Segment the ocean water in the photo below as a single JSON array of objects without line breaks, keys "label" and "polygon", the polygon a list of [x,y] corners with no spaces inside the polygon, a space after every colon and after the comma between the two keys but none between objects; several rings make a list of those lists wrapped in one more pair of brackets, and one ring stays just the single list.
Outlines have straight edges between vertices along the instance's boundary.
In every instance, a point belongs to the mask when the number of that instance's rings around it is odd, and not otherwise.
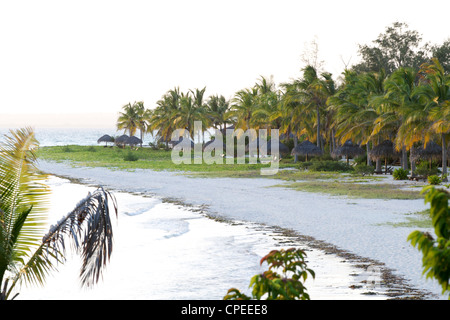
[{"label": "ocean water", "polygon": [[[79,257],[69,251],[67,262],[49,276],[45,287],[20,287],[18,300],[112,299],[131,300],[166,299],[171,300],[222,299],[228,289],[235,287],[248,294],[250,277],[267,270],[267,266],[259,264],[260,259],[273,249],[296,247],[303,248],[301,244],[266,227],[237,221],[226,223],[211,219],[199,208],[185,207],[156,198],[122,192],[114,192],[119,208],[118,219],[113,218],[114,232],[114,248],[111,260],[101,280],[94,288],[82,289],[78,279],[79,270],[81,265]],[[316,279],[307,279],[305,284],[312,299],[386,299],[383,288],[364,288],[364,272],[347,263],[343,259],[305,248],[307,252],[308,266],[316,272]],[[73,209],[76,203],[95,188],[73,183],[66,179],[50,176],[47,182],[52,191],[50,199],[49,226]],[[378,293],[374,295],[364,295],[368,291]]]},{"label": "ocean water", "polygon": [[[34,128],[37,140],[38,140],[41,146],[50,146],[73,145],[85,145],[83,146],[98,145],[97,140],[102,136],[106,134],[114,136],[118,136],[123,134],[123,131],[118,131],[114,128],[43,128]],[[0,128],[0,140],[2,140],[4,134],[10,133],[8,128]],[[150,140],[152,135],[147,135],[145,140]]]},{"label": "ocean water", "polygon": [[[114,128],[34,128],[37,140],[38,140],[41,146],[53,146],[76,145],[89,146],[94,145],[98,145],[97,140],[105,134],[115,137],[122,135],[126,132],[122,130],[119,131]],[[150,142],[154,143],[156,139],[156,130],[153,135],[149,133],[144,133],[143,144],[148,146]],[[4,134],[8,134],[10,129],[8,128],[0,128],[0,142],[3,138]],[[211,135],[209,133],[205,134],[205,140]],[[139,129],[135,135],[140,138]]]},{"label": "ocean water", "polygon": [[[363,270],[338,257],[308,248],[305,244],[298,243],[266,227],[241,221],[221,222],[211,219],[198,208],[185,207],[153,197],[113,191],[119,206],[119,216],[115,224],[115,246],[112,258],[99,284],[91,289],[81,289],[78,277],[81,260],[73,253],[69,252],[67,262],[48,277],[45,287],[21,287],[18,299],[24,300],[107,299],[167,299],[171,300],[222,299],[228,289],[235,287],[248,294],[250,277],[265,270],[267,266],[259,264],[260,259],[273,249],[299,247],[307,250],[309,267],[315,271],[316,279],[308,279],[305,284],[312,299],[386,299],[384,287],[368,288],[363,284],[369,275]],[[47,183],[52,190],[49,205],[49,226],[73,209],[76,203],[94,188],[54,176],[49,176]],[[105,134],[120,135],[115,129],[44,129],[36,128],[35,132],[41,146],[68,145],[97,145],[97,139]],[[154,138],[147,134],[144,141],[145,145]],[[5,134],[9,130],[2,128],[0,134]],[[368,291],[376,294],[366,295]]]}]

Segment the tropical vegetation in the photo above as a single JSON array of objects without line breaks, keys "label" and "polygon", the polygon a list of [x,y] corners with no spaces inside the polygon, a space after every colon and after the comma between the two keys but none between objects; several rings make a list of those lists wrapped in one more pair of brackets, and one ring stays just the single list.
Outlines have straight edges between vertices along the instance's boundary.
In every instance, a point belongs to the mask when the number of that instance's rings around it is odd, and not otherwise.
[{"label": "tropical vegetation", "polygon": [[[82,266],[80,272],[80,278],[82,286],[90,286],[96,283],[102,274],[102,270],[108,262],[113,248],[113,235],[109,209],[115,209],[117,215],[114,198],[111,194],[101,188],[89,194],[76,205],[73,211],[64,216],[45,233],[47,197],[50,191],[44,182],[46,177],[39,173],[35,165],[36,159],[36,151],[39,146],[32,129],[22,129],[10,132],[0,146],[0,300],[14,299],[17,295],[17,290],[21,284],[34,284],[43,285],[49,273],[56,270],[57,265],[64,262],[68,245],[65,240],[71,239],[76,250],[82,257]],[[114,207],[109,207],[112,199]]]},{"label": "tropical vegetation", "polygon": [[[142,102],[125,105],[118,121],[118,127],[134,134],[137,129],[156,136],[159,142],[168,143],[175,129],[184,129],[187,136],[194,140],[194,121],[201,121],[204,130],[212,128],[223,130],[229,126],[241,129],[279,129],[287,144],[294,147],[304,140],[312,141],[326,154],[333,155],[334,151],[348,140],[366,149],[366,164],[372,166],[371,150],[386,140],[391,141],[395,147],[393,157],[398,155],[402,169],[410,171],[414,176],[417,159],[412,157],[416,148],[425,146],[431,141],[438,143],[442,148],[440,161],[444,182],[447,174],[447,154],[450,124],[448,118],[450,102],[450,77],[449,73],[450,41],[446,41],[441,45],[421,44],[422,38],[418,31],[410,30],[405,23],[396,22],[390,26],[370,45],[360,45],[359,53],[363,61],[344,70],[341,78],[333,79],[332,74],[319,70],[319,66],[307,65],[301,71],[300,77],[278,85],[270,78],[261,76],[253,86],[239,90],[230,98],[218,95],[206,96],[206,88],[190,90],[183,92],[178,87],[167,91],[156,103],[155,108],[145,109]],[[382,157],[374,158],[376,172],[381,172]]]},{"label": "tropical vegetation", "polygon": [[450,210],[448,202],[450,195],[447,191],[441,189],[437,189],[433,186],[429,186],[424,188],[423,192],[426,194],[425,201],[430,204],[430,215],[435,233],[436,239],[428,232],[418,231],[414,231],[409,235],[408,240],[414,246],[422,253],[423,273],[427,278],[436,279],[442,289],[442,294],[448,294],[450,300]]},{"label": "tropical vegetation", "polygon": [[311,300],[304,283],[310,275],[314,280],[315,274],[313,270],[307,267],[305,251],[295,248],[287,249],[273,250],[259,261],[262,266],[264,262],[268,264],[268,270],[260,274],[253,276],[248,287],[252,287],[251,296],[242,293],[239,289],[233,288],[229,289],[223,300],[248,300],[252,299],[261,300]]}]

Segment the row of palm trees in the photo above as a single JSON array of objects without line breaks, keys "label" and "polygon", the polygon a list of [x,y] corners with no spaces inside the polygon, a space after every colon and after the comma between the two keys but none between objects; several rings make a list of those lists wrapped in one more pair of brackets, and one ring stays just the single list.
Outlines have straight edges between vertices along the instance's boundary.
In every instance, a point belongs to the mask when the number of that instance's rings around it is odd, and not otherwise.
[{"label": "row of palm trees", "polygon": [[239,90],[230,100],[218,95],[205,96],[205,88],[192,90],[185,93],[176,88],[170,90],[158,101],[155,109],[145,109],[142,102],[126,105],[118,121],[118,128],[127,129],[133,134],[139,129],[143,132],[154,132],[165,141],[170,140],[172,132],[176,129],[184,128],[193,137],[194,121],[201,121],[204,128],[224,129],[231,124],[240,129],[266,129],[275,128],[287,136],[292,136],[295,145],[301,140],[310,140],[323,150],[332,152],[347,140],[366,147],[367,151],[385,140],[391,140],[398,151],[402,153],[402,168],[408,168],[407,153],[417,147],[435,141],[442,144],[443,151],[442,156],[443,174],[447,174],[447,136],[450,126],[448,119],[450,100],[450,77],[444,70],[438,60],[434,59],[429,63],[423,64],[419,70],[403,67],[399,68],[388,76],[384,71],[359,73],[351,70],[344,70],[342,83],[337,85],[330,73],[318,73],[314,67],[308,66],[303,69],[301,77],[276,86],[272,79],[262,77],[251,87]]}]

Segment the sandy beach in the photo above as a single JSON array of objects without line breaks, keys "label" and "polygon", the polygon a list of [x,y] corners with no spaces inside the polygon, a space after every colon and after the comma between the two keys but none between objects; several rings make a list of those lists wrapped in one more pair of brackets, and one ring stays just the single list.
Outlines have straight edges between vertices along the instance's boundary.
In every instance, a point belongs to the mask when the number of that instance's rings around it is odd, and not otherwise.
[{"label": "sandy beach", "polygon": [[[426,280],[422,275],[421,254],[406,241],[409,234],[419,228],[411,227],[393,227],[392,224],[406,221],[413,214],[427,208],[423,200],[398,200],[352,199],[321,194],[302,192],[277,186],[281,183],[279,180],[259,178],[194,178],[178,173],[137,169],[130,171],[122,171],[105,168],[74,167],[69,164],[50,162],[40,160],[37,167],[44,172],[74,179],[87,184],[100,185],[112,190],[146,194],[169,199],[188,205],[203,206],[210,216],[222,219],[246,221],[283,229],[288,232],[310,240],[312,245],[322,244],[324,248],[347,254],[350,260],[352,256],[372,261],[403,281],[403,284],[423,293],[423,299],[442,299],[441,290],[434,282]],[[392,180],[391,175],[385,178]]]}]

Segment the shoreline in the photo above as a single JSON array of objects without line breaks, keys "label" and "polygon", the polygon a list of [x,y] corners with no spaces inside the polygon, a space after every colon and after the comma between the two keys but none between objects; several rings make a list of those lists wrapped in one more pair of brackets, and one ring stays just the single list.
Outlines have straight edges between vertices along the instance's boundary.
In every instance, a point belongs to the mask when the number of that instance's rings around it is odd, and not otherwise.
[{"label": "shoreline", "polygon": [[[281,182],[271,179],[219,178],[193,178],[170,172],[156,172],[151,170],[139,169],[132,172],[124,171],[116,171],[105,168],[75,167],[65,164],[39,160],[39,168],[44,172],[77,181],[83,184],[100,185],[114,190],[155,196],[187,206],[203,206],[209,218],[227,221],[247,221],[269,227],[281,234],[287,235],[323,252],[344,258],[348,262],[363,268],[369,263],[379,266],[382,270],[384,282],[389,285],[388,290],[394,299],[440,299],[438,288],[421,276],[421,260],[418,253],[406,241],[407,234],[417,228],[394,228],[377,224],[394,220],[401,221],[409,213],[419,211],[425,207],[423,200],[408,200],[409,205],[405,207],[406,202],[401,200],[348,199],[270,187]],[[357,207],[370,211],[365,220],[360,214],[348,211]],[[296,198],[300,198],[313,205],[295,209]],[[380,240],[379,245],[366,245],[376,238]],[[386,227],[394,237],[379,237],[386,234]],[[368,236],[372,233],[370,239],[363,239],[362,235]],[[403,243],[397,243],[403,234]],[[330,212],[332,207],[338,214]],[[259,200],[257,196],[262,197],[264,201]],[[280,207],[278,212],[273,207]],[[398,262],[393,263],[392,257]]]}]

